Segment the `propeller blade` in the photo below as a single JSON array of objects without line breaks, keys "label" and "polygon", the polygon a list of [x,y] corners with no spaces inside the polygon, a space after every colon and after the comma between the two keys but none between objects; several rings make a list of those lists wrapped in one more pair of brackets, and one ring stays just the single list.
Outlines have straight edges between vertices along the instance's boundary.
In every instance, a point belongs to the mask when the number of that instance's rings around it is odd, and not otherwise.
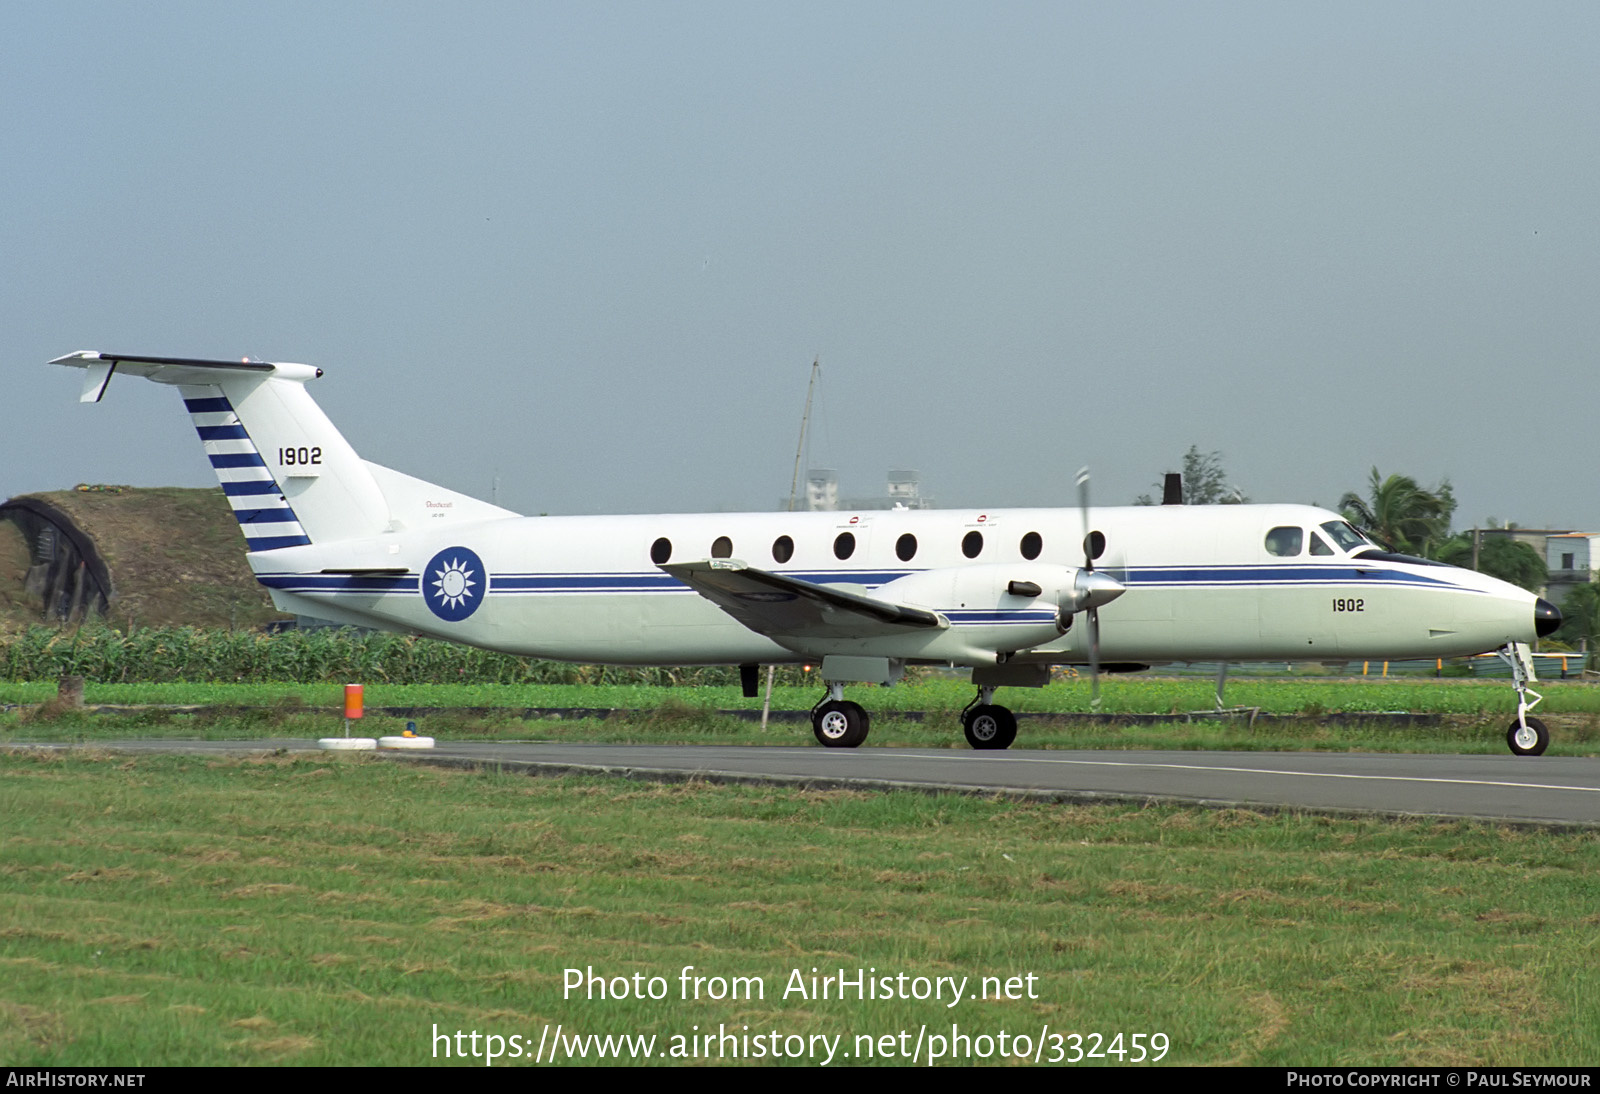
[{"label": "propeller blade", "polygon": [[1109,582],[1117,588],[1112,592],[1093,579],[1095,559],[1105,550],[1104,534],[1090,529],[1089,476],[1089,467],[1082,467],[1077,476],[1080,507],[1085,534],[1083,544],[1085,556],[1084,570],[1092,579],[1082,583],[1089,623],[1089,653],[1091,681],[1091,709],[1097,713],[1100,707],[1099,688],[1099,638],[1098,603],[1103,601],[1093,594],[1111,592],[1105,599],[1112,599],[1123,590],[1119,583]]},{"label": "propeller blade", "polygon": [[1099,628],[1097,608],[1090,608],[1087,613],[1089,618],[1089,647],[1091,682],[1091,710],[1097,714],[1100,709],[1099,680]]},{"label": "propeller blade", "polygon": [[1085,533],[1084,545],[1085,557],[1085,569],[1093,573],[1093,557],[1090,540],[1089,469],[1086,465],[1078,471],[1077,482],[1079,493],[1080,512]]}]

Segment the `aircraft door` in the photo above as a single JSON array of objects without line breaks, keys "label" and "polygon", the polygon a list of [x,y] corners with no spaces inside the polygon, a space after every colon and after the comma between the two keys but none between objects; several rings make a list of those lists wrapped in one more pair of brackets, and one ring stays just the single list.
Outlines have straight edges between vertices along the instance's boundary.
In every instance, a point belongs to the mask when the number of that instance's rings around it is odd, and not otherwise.
[{"label": "aircraft door", "polygon": [[1321,660],[1339,653],[1339,629],[1329,606],[1337,582],[1351,571],[1347,562],[1336,557],[1313,529],[1279,520],[1263,526],[1256,547],[1260,561],[1256,598],[1262,659]]}]

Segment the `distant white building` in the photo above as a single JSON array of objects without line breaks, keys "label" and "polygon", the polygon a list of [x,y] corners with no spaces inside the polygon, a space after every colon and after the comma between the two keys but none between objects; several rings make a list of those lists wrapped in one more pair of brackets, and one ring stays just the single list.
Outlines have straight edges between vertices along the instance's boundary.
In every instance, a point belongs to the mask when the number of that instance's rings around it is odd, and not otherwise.
[{"label": "distant white building", "polygon": [[[919,471],[909,469],[895,469],[888,472],[885,492],[882,496],[839,498],[838,473],[834,469],[816,468],[807,471],[803,496],[796,501],[796,508],[809,511],[859,511],[886,510],[895,508],[920,509],[934,509],[933,500],[921,496]],[[778,508],[788,509],[786,498]]]},{"label": "distant white building", "polygon": [[807,473],[802,509],[809,511],[834,511],[838,509],[838,485],[837,472],[831,469],[810,469]]},{"label": "distant white building", "polygon": [[1545,538],[1545,556],[1547,561],[1548,579],[1546,598],[1557,605],[1576,587],[1593,582],[1597,576],[1595,562],[1600,561],[1599,534],[1575,532],[1555,532]]},{"label": "distant white building", "polygon": [[1478,529],[1481,540],[1486,541],[1491,537],[1508,538],[1530,547],[1546,561],[1547,583],[1542,596],[1558,606],[1575,587],[1593,582],[1599,576],[1595,565],[1600,562],[1600,534],[1554,529],[1511,528]]},{"label": "distant white building", "polygon": [[891,502],[899,502],[905,504],[907,508],[918,508],[920,499],[920,477],[918,472],[914,470],[901,469],[888,472],[887,495]]}]

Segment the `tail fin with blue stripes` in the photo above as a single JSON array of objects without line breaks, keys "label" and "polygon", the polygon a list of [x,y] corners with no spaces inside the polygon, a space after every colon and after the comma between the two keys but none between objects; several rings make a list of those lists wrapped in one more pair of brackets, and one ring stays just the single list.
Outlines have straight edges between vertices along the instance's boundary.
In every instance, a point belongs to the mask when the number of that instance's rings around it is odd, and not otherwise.
[{"label": "tail fin with blue stripes", "polygon": [[86,369],[82,401],[99,401],[114,373],[133,374],[178,387],[207,454],[252,552],[373,536],[395,528],[395,516],[369,465],[362,461],[303,386],[323,371],[304,364],[218,361],[107,354],[84,351],[51,362]]}]

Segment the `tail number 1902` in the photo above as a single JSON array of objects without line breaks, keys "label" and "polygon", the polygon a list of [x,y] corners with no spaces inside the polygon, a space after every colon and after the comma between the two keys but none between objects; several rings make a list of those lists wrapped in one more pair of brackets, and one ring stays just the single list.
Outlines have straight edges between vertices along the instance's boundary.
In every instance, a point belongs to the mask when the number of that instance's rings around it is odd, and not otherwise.
[{"label": "tail number 1902", "polygon": [[320,465],[322,458],[322,451],[320,447],[280,447],[278,451],[280,466],[297,466]]},{"label": "tail number 1902", "polygon": [[1364,612],[1364,599],[1333,598],[1332,603],[1333,612]]}]

